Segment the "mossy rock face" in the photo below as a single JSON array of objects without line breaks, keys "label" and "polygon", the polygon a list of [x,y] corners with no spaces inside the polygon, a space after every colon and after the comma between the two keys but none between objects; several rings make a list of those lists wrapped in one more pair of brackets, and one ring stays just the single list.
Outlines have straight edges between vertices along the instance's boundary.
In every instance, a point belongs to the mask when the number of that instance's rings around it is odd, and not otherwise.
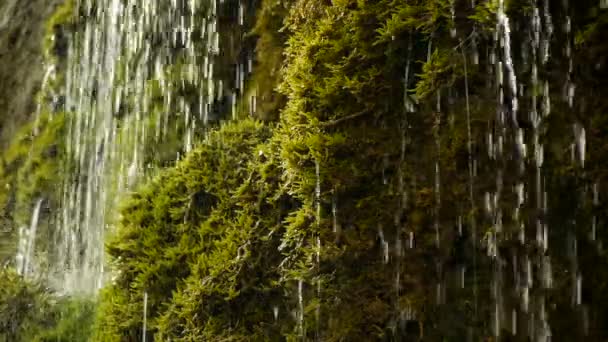
[{"label": "mossy rock face", "polygon": [[0,3],[0,78],[2,82],[0,86],[0,146],[5,148],[16,130],[30,118],[36,107],[36,96],[45,72],[43,66],[44,54],[42,41],[47,32],[45,24],[62,0],[38,0],[25,3],[13,0],[8,0]]},{"label": "mossy rock face", "polygon": [[0,271],[0,282],[2,285],[0,292],[0,302],[2,315],[0,318],[0,337],[4,341],[17,341],[26,328],[24,322],[30,318],[39,308],[32,309],[33,306],[39,305],[41,301],[39,297],[42,292],[40,288],[34,285],[24,282],[14,270],[8,269],[4,269]]},{"label": "mossy rock face", "polygon": [[[152,181],[144,186],[126,202],[121,212],[122,218],[116,235],[110,239],[108,251],[113,259],[117,279],[103,292],[97,331],[102,340],[123,337],[131,340],[140,339],[144,292],[148,294],[149,325],[151,333],[155,332],[163,339],[201,339],[219,334],[228,326],[229,317],[225,317],[207,331],[202,329],[186,334],[192,324],[202,327],[208,318],[203,312],[216,312],[234,306],[234,310],[256,311],[259,307],[242,299],[249,296],[262,295],[272,289],[270,276],[264,276],[265,272],[273,272],[261,259],[259,264],[252,261],[271,255],[266,249],[277,243],[263,238],[273,229],[257,220],[271,221],[276,226],[279,212],[277,204],[269,201],[274,191],[270,177],[276,177],[271,170],[253,162],[269,158],[264,142],[270,137],[270,129],[257,122],[244,121],[234,124],[228,124],[211,133],[207,140],[174,168],[162,172]],[[197,321],[183,319],[199,311]],[[201,279],[205,279],[206,286],[201,286]],[[261,216],[260,212],[268,213],[268,217]],[[243,329],[254,329],[250,326]]]},{"label": "mossy rock face", "polygon": [[[570,256],[559,248],[544,251],[535,227],[549,224],[551,241],[564,246],[574,237],[583,247],[578,256],[587,262],[578,268],[599,289],[585,289],[585,296],[602,303],[607,273],[590,269],[607,261],[600,247],[591,248],[587,227],[597,223],[598,239],[604,241],[607,212],[589,198],[592,187],[606,188],[606,103],[601,96],[607,86],[593,75],[607,73],[598,29],[606,23],[596,6],[585,1],[566,9],[557,5],[543,15],[562,25],[570,12],[578,38],[556,28],[550,41],[551,57],[547,60],[523,52],[506,57],[496,19],[499,10],[494,1],[480,1],[474,10],[464,1],[334,1],[264,1],[254,33],[258,38],[258,56],[266,56],[253,79],[267,101],[255,116],[279,122],[265,124],[245,119],[216,127],[187,157],[142,185],[124,201],[117,230],[106,243],[115,279],[102,291],[94,341],[142,340],[143,312],[146,304],[148,336],[171,341],[275,341],[322,340],[326,341],[475,340],[489,340],[510,330],[491,322],[511,322],[495,309],[518,311],[521,321],[548,317],[555,335],[580,340],[584,334],[571,317],[579,317],[569,302],[573,285]],[[512,289],[521,289],[526,259],[539,275],[549,255],[555,278],[554,287],[533,288],[533,305],[527,313]],[[534,11],[527,1],[505,1],[512,28],[511,45],[519,47],[528,43]],[[575,124],[586,127],[590,145],[585,167],[570,154]],[[605,339],[602,323],[607,314],[605,309],[594,305],[590,311],[593,338]],[[569,70],[569,57],[560,42],[575,41],[580,46],[571,53],[585,64]],[[521,79],[521,92],[500,81],[499,72]],[[562,94],[572,80],[577,82],[577,98],[573,105]],[[552,107],[537,128],[531,113],[547,109],[549,101]],[[546,89],[529,81],[535,73],[548,84]],[[545,149],[543,166],[535,149],[541,141]],[[166,72],[179,80],[180,64]],[[543,311],[546,298],[552,298],[554,305]],[[242,117],[247,113],[247,104],[241,104]],[[514,71],[504,65],[511,57]],[[520,201],[519,185],[526,188]]]},{"label": "mossy rock face", "polygon": [[52,212],[59,207],[61,195],[61,187],[56,184],[62,180],[62,162],[63,158],[66,115],[62,113],[51,114],[47,112],[42,114],[35,121],[21,128],[14,136],[13,140],[6,150],[0,156],[0,162],[3,166],[0,170],[0,182],[4,190],[0,193],[0,214],[2,218],[3,232],[2,247],[0,257],[6,259],[13,258],[16,252],[16,233],[20,227],[29,226],[33,210],[38,200],[42,200],[43,208],[40,218],[40,228],[37,237],[38,254],[42,260],[50,257],[46,252],[55,235],[55,217]]},{"label": "mossy rock face", "polygon": [[[98,330],[101,338],[140,339],[144,292],[148,292],[149,325],[160,339],[184,340],[263,339],[295,339],[320,333],[329,340],[385,336],[398,309],[392,306],[394,294],[386,291],[394,281],[393,263],[386,265],[378,235],[384,224],[386,240],[402,234],[390,226],[400,208],[401,194],[387,192],[387,183],[402,165],[394,145],[402,131],[393,129],[403,124],[402,81],[397,70],[402,70],[406,61],[396,57],[407,50],[407,45],[386,52],[390,42],[382,40],[376,32],[393,13],[384,11],[386,4],[360,5],[345,3],[327,7],[298,2],[292,8],[287,27],[290,33],[282,91],[287,101],[280,127],[248,147],[250,123],[229,124],[216,132],[183,162],[134,194],[122,211],[123,219],[116,236],[109,243],[108,250],[115,263],[118,278],[104,292]],[[400,302],[419,305],[425,301],[417,276],[402,280],[408,294],[399,297]],[[330,215],[332,202],[338,203],[335,236]],[[314,194],[318,183],[321,193],[318,199]],[[258,127],[254,131],[269,132],[268,128]],[[396,39],[406,42],[405,33]],[[269,139],[263,147],[251,149]]]},{"label": "mossy rock face", "polygon": [[53,258],[46,254],[48,245],[57,233],[53,213],[60,205],[61,189],[65,174],[62,169],[65,151],[64,145],[67,125],[67,116],[63,111],[61,94],[63,90],[65,53],[65,34],[74,24],[72,15],[76,4],[71,0],[62,1],[58,0],[19,4],[11,0],[0,4],[0,12],[3,16],[0,23],[0,44],[5,51],[0,51],[0,76],[3,80],[0,90],[0,124],[0,182],[3,190],[0,194],[0,259],[7,260],[13,257],[16,252],[15,240],[19,228],[30,224],[31,215],[36,202],[42,199],[43,207],[41,221],[42,228],[38,237],[41,259]]}]

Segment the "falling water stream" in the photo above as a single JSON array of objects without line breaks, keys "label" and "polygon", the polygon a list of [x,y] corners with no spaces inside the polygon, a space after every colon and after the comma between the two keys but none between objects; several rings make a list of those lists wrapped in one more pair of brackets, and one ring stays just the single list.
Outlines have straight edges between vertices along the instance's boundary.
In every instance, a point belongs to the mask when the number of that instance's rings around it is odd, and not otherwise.
[{"label": "falling water stream", "polygon": [[[59,219],[61,231],[54,247],[58,256],[54,266],[55,286],[67,292],[95,293],[103,284],[105,277],[103,243],[105,236],[117,218],[115,211],[118,201],[151,169],[176,158],[190,150],[195,136],[203,133],[206,122],[220,118],[222,108],[236,108],[236,99],[242,96],[247,76],[252,72],[251,53],[240,52],[238,43],[245,31],[243,15],[253,10],[247,1],[238,2],[239,19],[223,25],[228,42],[222,42],[219,19],[234,10],[222,1],[193,1],[177,0],[162,2],[139,0],[130,1],[110,0],[82,0],[78,6],[83,12],[80,29],[71,34],[67,58],[65,111],[71,114],[66,142],[68,157],[66,168],[72,171],[63,187],[63,197]],[[147,147],[167,145],[165,160],[146,159]]]},{"label": "falling water stream", "polygon": [[143,314],[142,334],[142,342],[146,342],[147,326],[147,312],[148,300],[148,296],[147,292],[144,292]]},{"label": "falling water stream", "polygon": [[33,209],[30,227],[21,227],[19,231],[19,236],[18,249],[16,259],[18,272],[25,277],[33,277],[36,273],[36,266],[34,258],[35,244],[37,235],[38,223],[43,201],[42,199],[38,199]]}]

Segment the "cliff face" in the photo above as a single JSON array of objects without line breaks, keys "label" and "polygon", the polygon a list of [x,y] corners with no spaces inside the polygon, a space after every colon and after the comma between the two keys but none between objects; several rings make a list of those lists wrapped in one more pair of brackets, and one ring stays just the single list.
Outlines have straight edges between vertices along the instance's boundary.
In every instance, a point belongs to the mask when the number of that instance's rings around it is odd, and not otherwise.
[{"label": "cliff face", "polygon": [[[213,132],[181,161],[141,187],[125,200],[116,234],[106,242],[115,277],[102,292],[95,335],[98,341],[140,341],[145,333],[163,341],[505,341],[516,340],[547,341],[550,335],[565,340],[606,340],[606,308],[592,304],[604,302],[608,274],[600,271],[608,260],[604,251],[608,213],[599,202],[606,185],[606,102],[598,95],[605,91],[605,43],[599,38],[608,23],[608,14],[587,0],[568,7],[567,2],[479,1],[473,7],[463,1],[435,0],[401,1],[303,0],[291,2],[281,29],[288,41],[277,54],[285,57],[277,83],[285,102],[277,104],[279,122],[265,129],[244,121],[230,123]],[[275,22],[276,1],[263,1],[258,19],[259,44],[264,44],[264,25]],[[255,69],[259,80],[272,67]]]},{"label": "cliff face", "polygon": [[53,13],[60,0],[35,0],[31,1],[3,0],[0,5],[0,145],[4,148],[17,127],[24,122],[35,109],[35,96],[44,75],[42,47],[46,19]]},{"label": "cliff face", "polygon": [[[25,237],[36,236],[35,247],[18,254],[32,262],[0,270],[0,341],[85,341],[143,341],[548,341],[552,335],[562,340],[607,341],[608,261],[608,208],[600,203],[608,187],[608,103],[602,95],[608,91],[607,46],[602,35],[608,28],[608,11],[595,1],[505,0],[371,0],[201,0],[197,1],[99,0],[66,1],[45,26],[65,25],[71,57],[66,59],[61,38],[51,47],[39,19],[37,36],[22,23],[36,6],[4,1],[1,26],[13,40],[5,71],[16,84],[3,83],[5,100],[24,109],[6,112],[4,132],[13,142],[0,163],[0,214]],[[45,68],[33,62],[43,37],[58,63],[53,95],[64,100],[66,112],[43,108],[38,120],[27,119]],[[58,302],[45,285],[74,294],[93,293],[106,273],[108,280],[94,304],[75,295]],[[33,83],[29,91],[15,95],[17,84]],[[11,312],[2,306],[19,300],[25,304]],[[38,274],[46,284],[39,286],[27,274]],[[46,206],[38,221],[37,209]],[[10,127],[24,126],[17,134]]]},{"label": "cliff face", "polygon": [[[48,32],[48,23],[51,16],[56,10],[62,0],[36,0],[32,1],[2,0],[0,4],[0,207],[0,260],[12,260],[16,252],[16,230],[29,219],[31,212],[29,196],[23,196],[27,191],[23,191],[25,182],[32,189],[40,189],[39,184],[25,180],[23,176],[34,173],[21,168],[26,164],[36,167],[44,164],[31,163],[33,155],[32,145],[31,124],[33,114],[36,110],[37,96],[45,74],[44,59],[44,38]],[[17,221],[15,213],[18,203],[23,204],[23,219]],[[54,142],[47,141],[40,145],[41,151],[51,149]],[[19,185],[19,179],[26,181]],[[55,159],[51,154],[49,159]],[[49,173],[47,178],[52,178]]]}]

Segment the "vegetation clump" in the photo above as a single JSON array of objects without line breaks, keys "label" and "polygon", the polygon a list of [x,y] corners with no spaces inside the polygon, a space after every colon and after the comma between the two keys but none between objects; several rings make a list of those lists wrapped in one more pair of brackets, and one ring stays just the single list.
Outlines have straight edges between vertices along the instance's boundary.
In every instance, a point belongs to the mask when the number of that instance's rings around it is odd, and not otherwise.
[{"label": "vegetation clump", "polygon": [[4,253],[3,258],[14,256],[16,249],[16,231],[23,226],[29,226],[32,212],[38,200],[43,200],[45,210],[40,221],[45,229],[40,229],[38,241],[46,243],[53,236],[52,227],[49,223],[55,219],[50,214],[50,209],[58,207],[61,189],[57,187],[56,180],[60,179],[62,155],[65,131],[65,115],[61,113],[53,114],[43,112],[37,120],[23,127],[15,136],[13,141],[0,157],[0,180],[3,190],[0,194],[0,214],[2,218],[3,231],[10,233],[8,238],[2,240]]},{"label": "vegetation clump", "polygon": [[[272,234],[280,222],[278,198],[273,200],[276,171],[256,163],[271,157],[265,144],[271,135],[271,129],[257,122],[245,120],[234,124],[228,124],[211,133],[206,141],[173,168],[160,173],[155,179],[141,187],[125,204],[121,212],[120,228],[108,243],[108,252],[113,258],[113,267],[116,273],[114,281],[103,291],[97,328],[100,340],[141,339],[144,297],[147,293],[148,318],[150,333],[156,332],[160,339],[208,340],[230,331],[230,312],[241,313],[244,318],[252,314],[251,321],[241,321],[242,337],[256,332],[255,326],[265,314],[256,303],[248,303],[243,298],[263,297],[273,293],[272,276],[275,271],[264,260],[276,246]],[[225,311],[227,316],[214,316],[217,311]]]},{"label": "vegetation clump", "polygon": [[44,286],[41,281],[24,279],[11,268],[2,268],[0,272],[0,341],[29,342],[62,342],[87,341],[91,334],[94,316],[94,305],[90,300],[77,298],[62,298]]},{"label": "vegetation clump", "polygon": [[[515,231],[540,215],[529,210],[516,217],[501,216],[500,227],[492,213],[484,212],[483,196],[496,191],[498,177],[511,187],[533,180],[536,160],[517,152],[512,136],[503,136],[509,149],[500,158],[489,156],[478,141],[512,128],[493,113],[513,114],[526,144],[533,146],[534,128],[526,115],[540,95],[539,87],[518,93],[504,85],[497,75],[495,58],[513,58],[515,75],[522,80],[533,73],[523,56],[507,56],[497,42],[507,29],[496,21],[498,6],[495,1],[482,1],[474,8],[452,1],[316,1],[263,2],[254,34],[258,39],[258,56],[267,56],[254,76],[269,102],[255,116],[267,119],[278,117],[278,125],[238,121],[222,126],[174,168],[166,170],[131,196],[121,211],[123,217],[116,235],[107,243],[117,278],[104,292],[97,330],[99,340],[140,340],[144,297],[148,297],[148,329],[158,340],[340,340],[461,339],[475,326],[475,336],[483,339],[496,334],[483,318],[494,309],[477,301],[480,296],[492,296],[489,281],[458,291],[459,299],[452,304],[443,303],[442,285],[452,267],[474,264],[475,275],[485,280],[492,276],[493,258],[481,257],[512,246]],[[544,128],[557,132],[565,128],[555,122],[565,113],[563,103],[556,103],[539,133],[550,148],[545,157],[546,164],[563,165],[564,136],[544,135]],[[504,4],[513,28],[535,15],[527,4],[514,1]],[[561,68],[564,56],[557,54],[543,66],[537,59],[542,77],[551,78],[550,67]],[[514,211],[514,192],[508,189],[496,207],[505,213]],[[545,168],[548,190],[561,192],[563,185]],[[595,36],[592,25],[581,28],[580,43]],[[525,41],[527,32],[510,32],[513,45]],[[546,97],[557,98],[556,89],[549,89]],[[481,171],[494,177],[477,177]],[[521,108],[513,107],[517,95]],[[582,176],[574,171],[572,181]]]}]

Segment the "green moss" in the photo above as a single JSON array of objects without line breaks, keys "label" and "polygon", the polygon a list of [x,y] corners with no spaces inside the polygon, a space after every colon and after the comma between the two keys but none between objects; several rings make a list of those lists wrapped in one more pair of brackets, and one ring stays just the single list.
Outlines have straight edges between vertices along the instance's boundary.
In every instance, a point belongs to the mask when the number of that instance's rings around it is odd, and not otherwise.
[{"label": "green moss", "polygon": [[480,25],[480,27],[484,29],[494,31],[496,24],[496,18],[498,7],[498,1],[484,1],[475,7],[475,12],[469,18]]},{"label": "green moss", "polygon": [[[209,296],[229,302],[239,296],[243,290],[239,278],[239,267],[246,259],[235,263],[235,256],[247,252],[248,245],[253,247],[252,235],[257,223],[250,218],[250,205],[241,196],[252,196],[244,188],[253,182],[250,161],[263,157],[259,146],[269,137],[269,129],[258,123],[244,121],[237,124],[228,124],[211,134],[207,140],[174,168],[161,173],[151,182],[145,185],[124,205],[118,234],[110,240],[108,251],[112,257],[117,276],[114,282],[103,295],[97,330],[98,338],[111,340],[111,336],[124,336],[132,339],[140,336],[144,292],[148,293],[149,323],[151,334],[155,331],[172,339],[179,337],[173,331],[193,322],[180,320],[184,311],[192,310],[191,306],[207,302],[203,298]],[[208,279],[211,287],[200,293],[200,278]],[[262,180],[258,180],[256,186],[262,186]],[[198,320],[205,320],[205,316],[200,316]]]},{"label": "green moss", "polygon": [[37,313],[41,310],[45,309],[48,304],[48,296],[39,284],[31,283],[24,281],[14,270],[3,268],[0,272],[0,339],[4,341],[20,341],[22,337],[31,327],[36,325],[38,318]]},{"label": "green moss", "polygon": [[462,66],[458,57],[452,49],[443,51],[435,50],[430,56],[429,60],[424,63],[422,67],[422,72],[419,76],[419,80],[413,90],[416,96],[419,101],[428,99],[429,95],[433,94],[442,88],[452,86],[456,80],[462,77]]},{"label": "green moss", "polygon": [[75,1],[67,0],[57,7],[51,17],[47,19],[43,44],[43,52],[46,64],[54,65],[55,69],[33,100],[37,107],[36,113],[31,113],[31,119],[10,134],[11,138],[7,146],[0,154],[0,183],[3,191],[0,191],[0,210],[2,238],[0,244],[0,258],[6,258],[10,255],[14,255],[15,249],[16,232],[19,227],[29,224],[31,214],[37,200],[44,199],[41,223],[42,227],[39,239],[42,247],[41,253],[44,254],[44,248],[53,234],[51,225],[53,218],[47,214],[58,207],[63,174],[60,170],[63,160],[64,146],[66,130],[66,113],[53,113],[50,103],[62,90],[64,81],[63,64],[67,45],[65,33],[71,28],[75,18]]},{"label": "green moss", "polygon": [[[425,34],[430,23],[443,20],[446,1],[425,5],[420,16],[432,21],[391,31],[391,41],[381,38],[395,12],[402,11],[405,4],[337,2],[332,5],[302,1],[294,4],[285,25],[289,36],[280,90],[287,102],[282,111],[281,124],[270,139],[270,129],[247,121],[223,126],[176,167],[166,171],[137,191],[122,209],[120,227],[107,246],[117,278],[104,292],[96,329],[99,340],[125,339],[134,340],[141,338],[143,295],[148,292],[149,328],[161,340],[292,340],[313,334],[317,324],[326,340],[380,338],[389,333],[392,315],[404,308],[391,306],[392,297],[383,290],[395,280],[382,262],[380,246],[375,242],[379,227],[384,226],[387,240],[404,233],[391,227],[401,194],[387,191],[383,174],[393,174],[404,167],[394,146],[403,123],[403,87],[400,75],[405,66],[404,56],[410,29]],[[440,64],[437,54],[433,66],[442,65],[445,70],[423,69],[428,94],[452,85],[455,80],[442,81],[443,76],[458,69],[447,65],[448,54]],[[404,280],[404,291],[397,302],[421,307],[426,301],[417,276]],[[273,318],[273,306],[283,313],[298,307],[298,282],[303,282],[305,302],[301,325],[293,316],[283,314]],[[332,198],[339,203],[338,223],[343,227],[336,237],[329,214]],[[317,180],[315,164],[319,165],[319,181],[321,186],[320,217],[314,196]],[[260,68],[260,80],[275,67]],[[424,236],[426,218],[416,230]],[[426,54],[425,47],[416,48],[416,56]],[[323,290],[318,294],[314,289],[320,281]],[[391,186],[395,186],[398,178],[390,177]],[[409,267],[425,267],[419,261]],[[317,309],[323,316],[316,319]],[[420,204],[423,211],[429,204]],[[350,302],[346,298],[361,298]]]},{"label": "green moss", "polygon": [[430,1],[413,1],[401,4],[392,4],[386,7],[390,12],[390,16],[386,18],[385,22],[377,30],[382,41],[390,41],[398,36],[408,32],[417,31],[426,34],[430,34],[443,29],[451,25],[448,18],[451,18],[451,0],[432,0]]},{"label": "green moss", "polygon": [[586,25],[577,31],[575,34],[574,42],[577,47],[582,48],[591,43],[596,42],[596,44],[600,34],[605,31],[608,26],[608,14],[604,11],[599,13],[595,12],[595,15],[591,15],[591,21]]},{"label": "green moss", "polygon": [[[61,113],[55,114],[43,113],[37,120],[21,128],[16,134],[12,142],[0,157],[3,167],[0,173],[0,182],[5,189],[0,196],[0,211],[4,219],[5,230],[14,232],[8,240],[14,242],[16,231],[18,227],[29,225],[31,214],[37,200],[44,199],[47,208],[57,208],[60,195],[60,188],[56,183],[62,179],[60,172],[65,130],[65,115]],[[47,229],[41,229],[40,241],[45,245],[52,232]],[[53,218],[43,215],[41,222],[47,222]],[[14,254],[15,246],[5,248]]]},{"label": "green moss", "polygon": [[281,79],[283,60],[283,51],[285,43],[287,39],[287,34],[284,28],[284,21],[287,16],[290,6],[293,1],[263,1],[261,6],[258,11],[255,26],[251,34],[256,38],[256,63],[254,67],[255,71],[253,75],[253,80],[250,82],[255,89],[255,94],[257,102],[256,117],[265,120],[276,120],[285,101],[284,96],[276,91],[276,87]]},{"label": "green moss", "polygon": [[94,304],[88,300],[75,298],[60,298],[50,291],[39,281],[29,280],[23,278],[10,268],[3,268],[0,272],[0,340],[5,341],[65,342],[80,341],[87,341],[91,331],[94,308]]},{"label": "green moss", "polygon": [[[504,135],[505,153],[499,159],[488,156],[484,142],[488,135],[507,129],[495,114],[510,101],[497,101],[497,83],[485,72],[496,67],[487,53],[475,64],[469,56],[480,51],[500,51],[494,41],[496,1],[481,2],[477,10],[457,8],[459,14],[452,19],[450,1],[298,1],[288,3],[264,2],[256,31],[262,47],[269,46],[269,60],[261,62],[254,79],[273,97],[279,81],[280,100],[269,102],[259,117],[281,115],[277,126],[248,121],[232,122],[209,132],[209,137],[174,167],[163,170],[152,180],[141,185],[123,204],[118,232],[106,244],[116,278],[102,293],[95,340],[141,340],[144,293],[148,294],[148,330],[158,340],[187,341],[307,340],[342,341],[392,340],[462,340],[473,330],[473,339],[484,340],[495,334],[486,319],[496,307],[477,300],[490,297],[494,260],[485,256],[494,237],[499,248],[510,248],[520,224],[539,221],[537,209],[523,208],[515,218],[515,185],[536,183],[536,167],[520,168],[520,162],[535,166],[533,158],[516,155],[511,135]],[[584,173],[570,161],[572,109],[560,99],[563,79],[554,80],[560,89],[549,89],[553,111],[538,131],[547,150],[542,170],[549,193],[575,193],[578,186],[606,176],[605,109],[590,70],[601,55],[597,32],[591,35],[594,49],[573,51],[577,60],[588,61],[572,75],[584,80],[585,100],[592,109],[576,118],[588,124],[592,150]],[[560,213],[551,218],[552,234],[565,235],[562,222],[580,222],[579,235],[590,225],[589,213],[608,215],[574,195],[549,199]],[[472,266],[481,282],[454,291],[454,301],[437,305],[437,291],[449,280],[446,269],[454,265]],[[531,124],[524,114],[541,94],[538,87],[518,94],[521,106],[519,120],[528,146],[532,146]],[[499,188],[504,192],[497,205],[503,213],[500,233],[495,218],[483,212],[484,196]],[[514,27],[530,18],[530,7],[524,1],[510,1],[506,5]],[[563,68],[565,57],[557,55],[538,71],[544,78],[556,77],[548,70]],[[513,56],[519,81],[531,75],[528,62]],[[512,31],[513,47],[529,34]],[[519,246],[513,252],[537,253],[532,246]],[[416,94],[415,112],[406,102],[412,92]],[[565,271],[567,261],[557,258],[556,264]],[[408,84],[403,84],[405,67],[409,65]],[[283,26],[281,34],[266,32]],[[411,237],[414,248],[404,247]]]},{"label": "green moss", "polygon": [[26,340],[36,342],[59,342],[88,341],[91,336],[95,310],[95,303],[88,299],[70,298],[60,298],[55,300],[49,309],[44,312],[44,314],[52,317],[51,324],[45,327],[39,328],[35,334],[30,333]]},{"label": "green moss", "polygon": [[66,32],[72,29],[77,19],[76,17],[77,9],[75,0],[63,0],[62,4],[58,6],[51,16],[46,22],[46,32],[43,41],[43,49],[46,60],[50,62],[56,62],[56,56],[63,54],[66,47],[65,44],[65,36]]}]

